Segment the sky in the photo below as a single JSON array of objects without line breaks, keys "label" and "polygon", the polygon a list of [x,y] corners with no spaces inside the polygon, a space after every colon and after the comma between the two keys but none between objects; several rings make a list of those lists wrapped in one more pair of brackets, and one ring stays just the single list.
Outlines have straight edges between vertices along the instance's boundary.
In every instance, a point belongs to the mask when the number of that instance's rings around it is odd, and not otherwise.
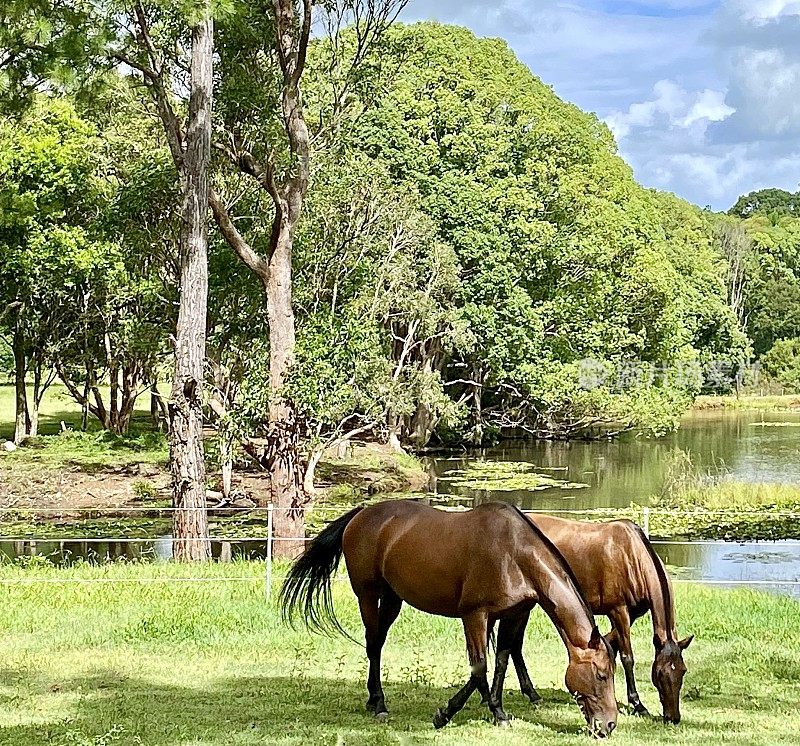
[{"label": "sky", "polygon": [[402,17],[407,21],[427,19],[466,26],[480,36],[503,37],[521,60],[561,97],[597,114],[614,131],[621,155],[630,163],[640,184],[674,192],[696,204],[720,210],[729,208],[741,194],[769,186],[796,191],[800,186],[800,0],[493,0],[411,0]]}]

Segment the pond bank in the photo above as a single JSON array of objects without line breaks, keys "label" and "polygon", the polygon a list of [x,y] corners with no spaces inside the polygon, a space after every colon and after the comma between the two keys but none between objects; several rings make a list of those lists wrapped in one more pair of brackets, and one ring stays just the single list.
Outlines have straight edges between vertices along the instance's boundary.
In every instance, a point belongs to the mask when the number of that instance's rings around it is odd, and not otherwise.
[{"label": "pond bank", "polygon": [[725,409],[781,412],[782,411],[800,411],[800,394],[766,395],[744,394],[739,396],[733,395],[712,395],[696,397],[692,409],[700,411],[711,409]]},{"label": "pond bank", "polygon": [[[165,439],[157,434],[120,438],[107,433],[87,433],[68,431],[60,435],[41,437],[10,453],[0,451],[0,536],[5,538],[128,537],[136,539],[167,535],[171,530],[169,477]],[[415,493],[425,489],[430,478],[419,460],[377,445],[354,445],[343,459],[328,453],[318,467],[318,491],[314,503],[321,505],[344,505],[387,492]],[[213,507],[222,500],[219,474],[210,474],[211,533],[228,537],[266,536],[266,514],[250,510],[262,503],[270,488],[265,473],[247,464],[234,470],[232,503],[220,510]]]}]

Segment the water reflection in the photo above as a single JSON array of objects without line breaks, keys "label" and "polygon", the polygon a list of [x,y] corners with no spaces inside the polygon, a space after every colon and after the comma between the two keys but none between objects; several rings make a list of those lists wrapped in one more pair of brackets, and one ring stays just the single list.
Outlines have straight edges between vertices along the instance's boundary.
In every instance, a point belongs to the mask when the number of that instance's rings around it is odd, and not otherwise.
[{"label": "water reflection", "polygon": [[[38,556],[58,565],[68,565],[78,561],[107,562],[122,560],[149,561],[166,561],[172,558],[172,535],[165,535],[146,540],[120,541],[23,540],[11,541],[0,541],[0,560],[5,559],[11,560],[21,558]],[[243,559],[264,559],[266,555],[265,541],[261,539],[255,540],[219,541],[211,541],[212,558],[218,560]]]},{"label": "water reflection", "polygon": [[690,545],[653,542],[657,552],[679,579],[720,582],[731,581],[732,585],[768,581],[770,585],[754,585],[763,590],[767,589],[800,597],[800,566],[800,541],[778,541],[774,542],[747,542],[743,543],[709,542]]},{"label": "water reflection", "polygon": [[435,480],[435,490],[440,494],[475,498],[478,502],[490,499],[504,499],[526,508],[561,509],[583,509],[597,507],[626,507],[632,503],[645,504],[662,490],[668,469],[677,457],[688,456],[698,473],[723,470],[733,479],[752,482],[800,483],[800,413],[772,413],[709,410],[690,413],[678,431],[660,439],[624,437],[614,441],[508,441],[498,446],[471,452],[462,457],[434,458],[428,461],[434,478],[451,469],[460,469],[475,458],[503,461],[523,461],[535,464],[542,471],[570,481],[586,483],[588,487],[581,490],[563,490],[491,492],[454,487],[445,480]]}]

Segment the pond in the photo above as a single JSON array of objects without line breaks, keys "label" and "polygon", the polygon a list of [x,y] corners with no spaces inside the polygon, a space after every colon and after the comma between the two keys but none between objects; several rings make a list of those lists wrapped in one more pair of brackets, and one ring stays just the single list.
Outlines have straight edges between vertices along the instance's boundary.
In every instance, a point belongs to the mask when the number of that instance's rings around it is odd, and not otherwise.
[{"label": "pond", "polygon": [[[676,432],[660,439],[625,437],[612,441],[507,441],[497,446],[459,455],[429,459],[433,490],[444,501],[468,505],[489,500],[506,500],[526,509],[563,511],[648,505],[652,496],[660,494],[672,465],[679,462],[700,474],[723,473],[740,482],[800,483],[800,413],[723,410],[691,411]],[[659,555],[676,570],[678,577],[716,582],[731,581],[800,583],[800,541],[734,543],[716,542],[688,545],[675,543],[656,544]],[[479,479],[468,479],[482,460],[531,464],[532,471],[550,477],[555,484],[516,489],[481,489]],[[800,585],[772,585],[759,587],[800,595]]]},{"label": "pond", "polygon": [[[569,442],[509,441],[495,447],[459,455],[428,458],[433,490],[442,500],[467,505],[488,500],[506,500],[527,509],[556,510],[626,507],[633,503],[644,505],[661,491],[671,463],[688,457],[697,473],[724,471],[738,481],[800,483],[800,413],[769,413],[717,410],[690,413],[678,431],[662,439],[623,438],[616,441],[577,441]],[[800,596],[800,541],[735,543],[657,544],[656,549],[681,579],[713,581],[771,581],[767,588]],[[171,537],[165,536],[117,542],[51,541],[0,542],[0,556],[13,557],[36,554],[50,557],[54,561],[134,559],[168,559],[171,555]],[[468,467],[474,472],[483,460],[528,464],[539,480],[533,489],[525,472],[516,476],[517,490],[494,490],[490,474],[483,474],[482,489],[470,484],[462,472]],[[214,557],[264,558],[265,540],[252,541],[212,542]],[[777,581],[796,585],[776,585]]]},{"label": "pond", "polygon": [[[611,441],[507,441],[495,447],[472,451],[460,456],[429,459],[435,493],[456,497],[507,500],[524,508],[551,510],[626,507],[633,503],[646,505],[652,496],[660,493],[671,464],[688,457],[697,473],[724,471],[734,480],[753,482],[800,483],[800,413],[720,410],[694,411],[685,418],[676,432],[659,439],[624,437]],[[517,490],[497,492],[454,486],[446,473],[463,469],[477,459],[530,463],[543,472],[568,482],[586,484],[582,489]]]}]

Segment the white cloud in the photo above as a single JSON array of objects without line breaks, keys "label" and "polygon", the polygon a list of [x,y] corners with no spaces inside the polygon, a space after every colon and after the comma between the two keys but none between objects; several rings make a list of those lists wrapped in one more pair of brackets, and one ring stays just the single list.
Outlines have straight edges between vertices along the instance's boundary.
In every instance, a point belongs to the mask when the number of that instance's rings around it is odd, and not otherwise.
[{"label": "white cloud", "polygon": [[761,0],[746,2],[742,0],[727,0],[719,16],[718,27],[712,37],[729,78],[729,92],[726,102],[736,110],[736,114],[723,124],[710,131],[711,140],[719,142],[749,142],[765,139],[793,138],[800,135],[800,0]]},{"label": "white cloud", "polygon": [[653,88],[654,97],[642,102],[631,104],[626,112],[613,112],[603,120],[608,124],[618,141],[628,137],[634,129],[658,127],[662,129],[688,128],[697,123],[719,122],[733,114],[735,110],[725,103],[725,96],[723,92],[707,89],[697,92],[688,92],[671,80],[663,80],[656,83]]},{"label": "white cloud", "polygon": [[727,4],[743,18],[749,20],[766,20],[800,13],[800,0],[732,0]]},{"label": "white cloud", "polygon": [[735,109],[725,103],[725,95],[723,92],[706,89],[698,94],[694,103],[688,113],[679,123],[682,127],[687,127],[693,124],[704,120],[710,122],[719,122],[724,120],[735,112]]}]

